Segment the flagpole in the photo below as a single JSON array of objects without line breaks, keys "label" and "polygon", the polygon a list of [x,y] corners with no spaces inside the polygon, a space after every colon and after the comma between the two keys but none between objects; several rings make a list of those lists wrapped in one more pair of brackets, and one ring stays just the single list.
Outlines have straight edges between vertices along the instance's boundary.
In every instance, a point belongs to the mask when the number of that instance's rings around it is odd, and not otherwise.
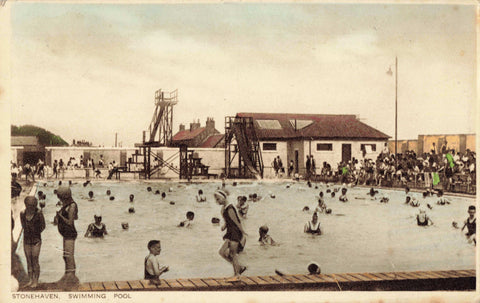
[{"label": "flagpole", "polygon": [[398,77],[398,60],[396,56],[395,61],[395,174],[397,171],[397,156],[398,158],[397,151],[397,107],[397,97]]}]

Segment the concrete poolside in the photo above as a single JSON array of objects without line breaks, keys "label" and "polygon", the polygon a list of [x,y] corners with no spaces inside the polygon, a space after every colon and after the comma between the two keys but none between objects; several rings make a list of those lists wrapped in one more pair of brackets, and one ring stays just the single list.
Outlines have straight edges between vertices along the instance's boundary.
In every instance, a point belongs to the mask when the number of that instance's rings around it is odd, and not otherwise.
[{"label": "concrete poolside", "polygon": [[425,271],[403,272],[369,273],[353,273],[306,275],[300,274],[288,275],[256,276],[242,276],[236,281],[231,281],[231,278],[214,278],[176,279],[161,279],[159,285],[153,285],[147,280],[116,281],[100,282],[86,282],[69,289],[63,289],[54,283],[40,283],[37,289],[20,289],[20,291],[283,291],[287,290],[296,291],[300,290],[343,291],[430,291],[441,290],[474,291],[476,286],[476,270],[450,270],[448,271]]}]

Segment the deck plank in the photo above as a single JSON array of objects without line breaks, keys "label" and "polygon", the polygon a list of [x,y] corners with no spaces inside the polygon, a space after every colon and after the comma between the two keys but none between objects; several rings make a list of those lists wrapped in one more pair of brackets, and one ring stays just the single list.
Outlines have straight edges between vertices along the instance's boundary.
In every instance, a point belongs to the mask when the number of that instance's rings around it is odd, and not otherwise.
[{"label": "deck plank", "polygon": [[80,291],[91,291],[91,288],[90,283],[86,282],[84,283],[79,284],[78,289]]},{"label": "deck plank", "polygon": [[191,282],[198,288],[208,288],[208,285],[205,283],[200,279],[190,279]]},{"label": "deck plank", "polygon": [[165,281],[172,289],[181,290],[183,288],[182,284],[181,284],[175,279],[165,279]]},{"label": "deck plank", "polygon": [[128,282],[128,283],[132,289],[133,290],[143,290],[144,288],[142,284],[141,284],[139,280],[131,280],[126,282]]},{"label": "deck plank", "polygon": [[330,276],[331,276],[339,282],[349,282],[351,281],[342,275],[340,274],[330,274]]},{"label": "deck plank", "polygon": [[461,270],[456,270],[454,271],[456,275],[460,275],[462,277],[467,277],[471,276],[470,274]]},{"label": "deck plank", "polygon": [[351,273],[347,275],[355,277],[358,281],[371,281],[371,279],[369,279],[369,278],[356,273]]},{"label": "deck plank", "polygon": [[247,285],[259,285],[256,282],[251,279],[249,278],[251,277],[241,276],[241,281]]},{"label": "deck plank", "polygon": [[147,290],[148,289],[158,289],[156,285],[151,283],[150,280],[140,280],[139,282],[142,284],[143,288]]},{"label": "deck plank", "polygon": [[288,284],[292,283],[288,280],[279,275],[275,275],[270,277],[272,278],[280,283],[284,284]]},{"label": "deck plank", "polygon": [[220,286],[220,284],[212,278],[203,278],[205,279],[200,279],[210,287],[216,287]]},{"label": "deck plank", "polygon": [[336,282],[335,279],[328,275],[324,274],[318,274],[320,275],[316,275],[320,278],[326,281],[327,282]]},{"label": "deck plank", "polygon": [[317,283],[325,283],[325,280],[320,277],[321,276],[314,274],[310,274],[312,275],[308,275],[308,277]]},{"label": "deck plank", "polygon": [[303,283],[301,280],[292,275],[284,275],[283,278],[291,282],[292,283],[296,284]]},{"label": "deck plank", "polygon": [[395,279],[393,275],[391,275],[391,276],[386,273],[375,273],[375,275],[381,278],[386,281],[393,280]]},{"label": "deck plank", "polygon": [[378,281],[382,280],[381,278],[374,275],[370,273],[361,273],[361,275],[365,276],[373,281]]},{"label": "deck plank", "polygon": [[269,284],[269,283],[263,280],[256,276],[252,276],[254,277],[249,277],[250,279],[259,285],[264,285]]},{"label": "deck plank", "polygon": [[93,291],[101,291],[105,290],[105,289],[102,282],[90,282],[92,292]]},{"label": "deck plank", "polygon": [[196,288],[196,287],[192,282],[187,279],[177,279],[177,280],[183,287],[188,288]]},{"label": "deck plank", "polygon": [[115,283],[117,286],[118,290],[131,290],[130,286],[129,285],[126,281],[116,281]]},{"label": "deck plank", "polygon": [[270,284],[274,285],[279,284],[283,284],[281,283],[276,280],[272,278],[274,277],[268,276],[258,276],[258,278],[259,278]]},{"label": "deck plank", "polygon": [[433,279],[443,278],[444,277],[440,275],[435,272],[431,271],[421,271],[421,273],[422,273],[429,276],[432,280]]},{"label": "deck plank", "polygon": [[104,289],[110,291],[114,291],[118,290],[118,289],[115,283],[110,281],[106,282],[103,282]]},{"label": "deck plank", "polygon": [[464,273],[469,276],[476,276],[476,274],[475,270],[457,270],[457,272]]}]

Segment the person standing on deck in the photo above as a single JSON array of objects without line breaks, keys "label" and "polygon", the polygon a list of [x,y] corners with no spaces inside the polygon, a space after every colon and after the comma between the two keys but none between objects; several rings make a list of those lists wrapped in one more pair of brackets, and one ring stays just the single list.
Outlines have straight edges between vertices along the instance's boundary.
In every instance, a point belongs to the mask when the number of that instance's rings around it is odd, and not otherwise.
[{"label": "person standing on deck", "polygon": [[279,176],[278,175],[279,166],[278,165],[277,158],[275,157],[272,163],[272,167],[274,168],[275,177]]},{"label": "person standing on deck", "polygon": [[306,176],[305,176],[308,181],[310,178],[311,164],[311,160],[309,155],[307,155],[306,158],[307,158],[306,163]]},{"label": "person standing on deck", "polygon": [[311,177],[312,175],[314,179],[316,175],[316,166],[315,161],[313,156],[310,156],[311,160]]}]

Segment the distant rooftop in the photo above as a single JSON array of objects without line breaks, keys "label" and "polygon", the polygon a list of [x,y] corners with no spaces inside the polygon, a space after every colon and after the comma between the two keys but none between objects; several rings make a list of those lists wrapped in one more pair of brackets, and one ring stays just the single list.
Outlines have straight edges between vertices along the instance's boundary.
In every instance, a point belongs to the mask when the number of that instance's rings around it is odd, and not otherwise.
[{"label": "distant rooftop", "polygon": [[37,146],[38,144],[38,138],[35,136],[11,136],[11,146]]}]

